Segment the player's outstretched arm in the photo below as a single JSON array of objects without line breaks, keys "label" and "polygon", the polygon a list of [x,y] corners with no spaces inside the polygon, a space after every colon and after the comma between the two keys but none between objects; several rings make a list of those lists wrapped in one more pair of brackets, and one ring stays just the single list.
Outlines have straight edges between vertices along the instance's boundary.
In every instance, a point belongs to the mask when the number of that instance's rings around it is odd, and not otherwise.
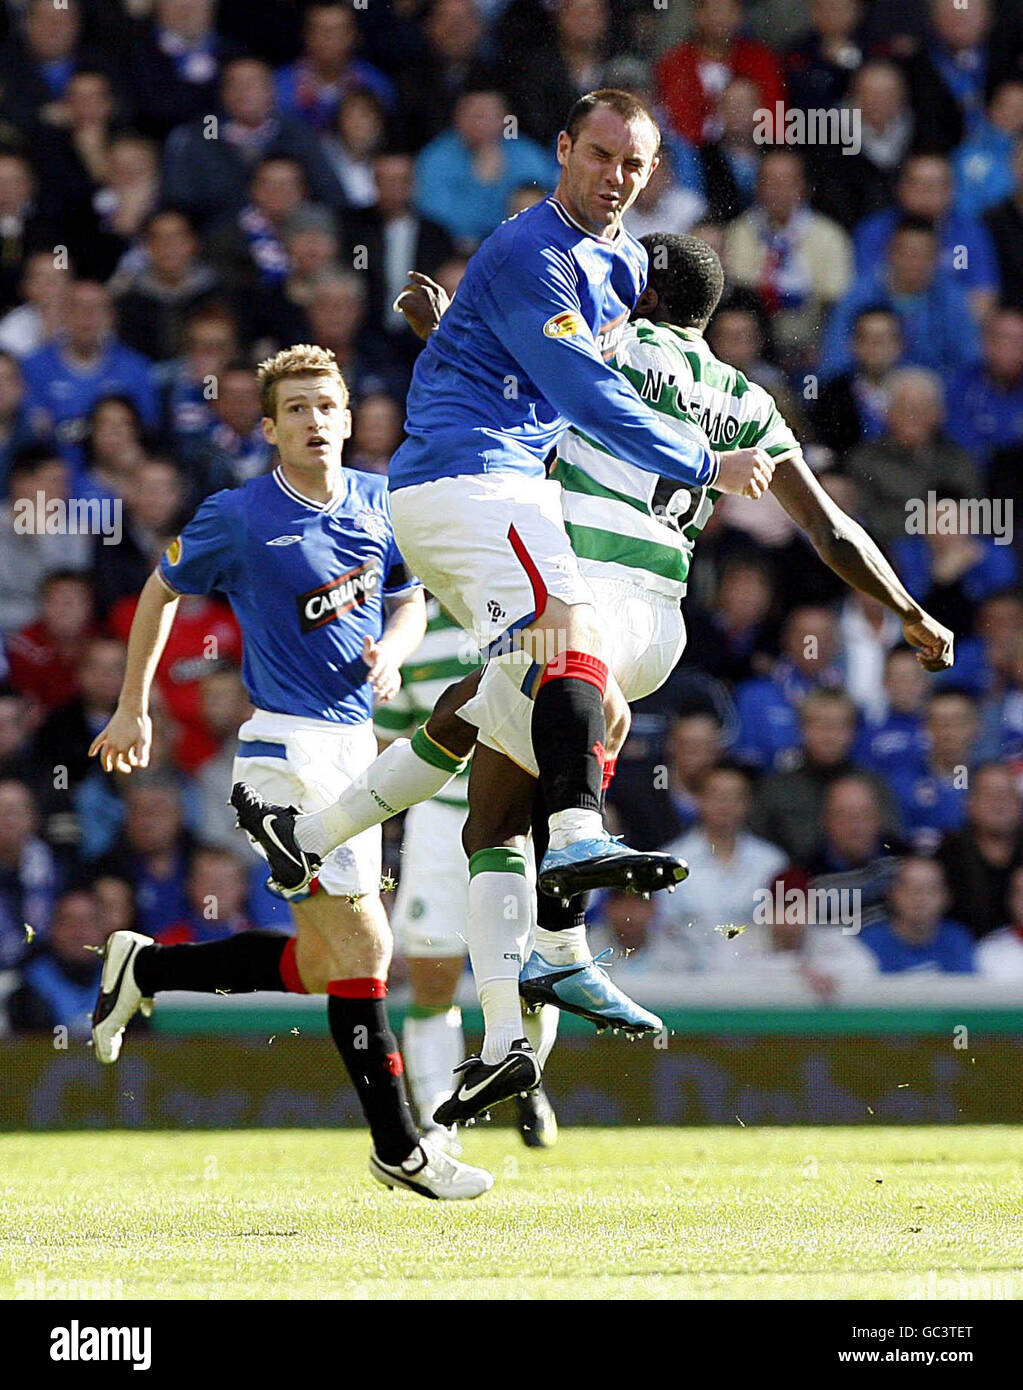
[{"label": "player's outstretched arm", "polygon": [[105,771],[115,770],[126,773],[148,766],[152,737],[152,727],[148,712],[151,686],[177,611],[178,595],[172,593],[154,571],[147,581],[140,596],[129,635],[125,674],[116,710],[108,723],[90,746],[89,756],[98,756]]},{"label": "player's outstretched arm", "polygon": [[845,513],[823,489],[801,456],[795,455],[776,463],[771,489],[791,517],[805,530],[822,560],[850,586],[879,600],[902,620],[905,639],[917,650],[919,663],[930,672],[950,668],[954,660],[954,634],[924,611],[906,590],[884,555],[859,523]]}]

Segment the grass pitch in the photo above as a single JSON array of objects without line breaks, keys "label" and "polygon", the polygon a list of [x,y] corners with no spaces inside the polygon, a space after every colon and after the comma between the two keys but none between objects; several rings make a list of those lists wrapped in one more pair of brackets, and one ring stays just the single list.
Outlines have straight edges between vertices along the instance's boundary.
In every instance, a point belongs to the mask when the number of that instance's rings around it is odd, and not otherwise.
[{"label": "grass pitch", "polygon": [[367,1136],[354,1130],[0,1135],[0,1299],[77,1292],[79,1281],[106,1281],[116,1297],[153,1299],[182,1298],[891,1298],[1023,1297],[1021,1132],[1013,1128],[739,1128],[730,1129],[583,1129],[564,1131],[557,1149],[541,1154],[522,1148],[513,1130],[496,1128],[467,1135],[465,1158],[491,1167],[498,1184],[476,1203],[438,1203],[380,1188],[366,1172]]}]

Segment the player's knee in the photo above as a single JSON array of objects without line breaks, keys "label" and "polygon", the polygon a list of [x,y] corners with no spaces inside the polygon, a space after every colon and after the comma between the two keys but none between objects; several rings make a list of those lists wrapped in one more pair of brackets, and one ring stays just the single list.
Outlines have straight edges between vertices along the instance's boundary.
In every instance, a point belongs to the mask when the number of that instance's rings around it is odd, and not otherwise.
[{"label": "player's knee", "polygon": [[433,740],[450,753],[461,758],[467,757],[474,747],[478,732],[475,727],[459,717],[457,711],[476,693],[483,669],[448,687],[440,696],[427,722],[427,732]]},{"label": "player's knee", "polygon": [[483,849],[502,847],[524,850],[530,827],[527,819],[515,809],[490,808],[490,814],[474,816],[471,812],[462,830],[462,843],[467,859]]},{"label": "player's knee", "polygon": [[621,692],[615,683],[611,681],[605,695],[604,705],[606,728],[605,748],[608,757],[617,757],[627,738],[631,724],[631,711]]}]

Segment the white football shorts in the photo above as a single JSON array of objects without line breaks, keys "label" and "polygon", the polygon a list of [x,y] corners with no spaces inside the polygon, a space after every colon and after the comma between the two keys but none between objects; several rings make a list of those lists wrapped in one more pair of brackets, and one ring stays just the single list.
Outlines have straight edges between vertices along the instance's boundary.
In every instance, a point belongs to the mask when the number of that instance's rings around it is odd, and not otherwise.
[{"label": "white football shorts", "polygon": [[[687,637],[679,600],[643,588],[627,581],[598,579],[591,576],[587,578],[593,595],[603,645],[602,654],[629,703],[651,694],[664,683],[682,655]],[[524,671],[522,663],[502,656],[489,662],[476,693],[458,712],[459,716],[478,727],[481,742],[511,759],[535,777],[538,773],[531,740],[532,701],[521,689]]]},{"label": "white football shorts", "polygon": [[[377,755],[377,744],[371,720],[351,726],[258,710],[239,729],[239,751],[233,763],[233,780],[247,782],[271,803],[295,806],[306,813],[320,810],[336,801],[357,776],[361,775]],[[334,896],[379,893],[381,874],[381,829],[378,825],[361,832],[326,857],[318,874],[320,891]]]},{"label": "white football shorts", "polygon": [[550,595],[570,605],[592,603],[591,590],[581,575],[564,526],[559,482],[506,471],[487,474],[465,474],[401,488],[389,494],[395,537],[409,568],[484,651],[496,644],[508,645],[514,634],[541,613]]}]

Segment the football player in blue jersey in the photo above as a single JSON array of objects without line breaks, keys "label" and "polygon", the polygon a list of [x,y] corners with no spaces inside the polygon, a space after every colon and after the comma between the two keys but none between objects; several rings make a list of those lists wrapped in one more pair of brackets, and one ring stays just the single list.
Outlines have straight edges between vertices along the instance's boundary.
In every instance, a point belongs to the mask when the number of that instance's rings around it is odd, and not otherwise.
[{"label": "football player in blue jersey", "polygon": [[[391,503],[398,545],[422,581],[487,654],[533,658],[531,739],[549,822],[549,848],[539,868],[540,889],[562,898],[599,886],[646,890],[671,886],[685,875],[685,865],[665,854],[638,854],[607,835],[600,812],[607,730],[628,717],[625,702],[609,675],[590,589],[583,580],[563,523],[559,485],[547,478],[543,460],[569,423],[613,455],[663,477],[758,499],[769,486],[774,464],[755,448],[717,454],[697,427],[685,436],[663,423],[608,360],[647,282],[647,252],[622,226],[623,217],[656,168],[661,134],[648,110],[627,92],[601,89],[575,103],[558,138],[559,183],[553,195],[502,224],[473,255],[453,302],[417,362],[407,404],[406,438],[389,465]],[[495,1101],[539,1084],[539,1064],[523,1034],[517,980],[530,923],[529,890],[521,854],[495,841],[465,844],[470,857],[468,945],[486,1024],[479,1075],[480,1095]],[[300,820],[294,835],[308,862],[281,885],[300,888],[320,856],[346,837],[346,817],[330,808]]]},{"label": "football player in blue jersey", "polygon": [[[271,472],[208,498],[164,555],[143,589],[129,637],[126,673],[116,713],[90,748],[107,770],[145,768],[152,738],[148,694],[181,595],[218,591],[228,597],[241,625],[244,643],[243,677],[256,713],[241,727],[234,775],[252,788],[231,793],[240,824],[253,840],[268,838],[271,873],[278,880],[295,861],[295,849],[274,836],[264,801],[313,809],[330,805],[374,759],[376,746],[371,717],[373,698],[387,700],[398,691],[401,665],[423,638],[426,612],[420,583],[407,571],[394,539],[385,480],[342,468],[342,448],[352,429],[347,388],[331,351],[298,344],[259,366],[266,439],[277,448],[281,463]],[[208,944],[162,946],[136,932],[116,931],[108,940],[92,1029],[97,1058],[116,1061],[127,1021],[162,990],[245,992],[259,990],[327,993],[330,1031],[355,1086],[373,1138],[369,1170],[378,1181],[435,1198],[475,1198],[492,1185],[491,1174],[455,1160],[415,1128],[405,1090],[402,1059],[388,1020],[385,1000],[392,939],[380,895],[381,833],[373,828],[322,860],[317,879],[292,897],[297,935],[254,930]]]}]

